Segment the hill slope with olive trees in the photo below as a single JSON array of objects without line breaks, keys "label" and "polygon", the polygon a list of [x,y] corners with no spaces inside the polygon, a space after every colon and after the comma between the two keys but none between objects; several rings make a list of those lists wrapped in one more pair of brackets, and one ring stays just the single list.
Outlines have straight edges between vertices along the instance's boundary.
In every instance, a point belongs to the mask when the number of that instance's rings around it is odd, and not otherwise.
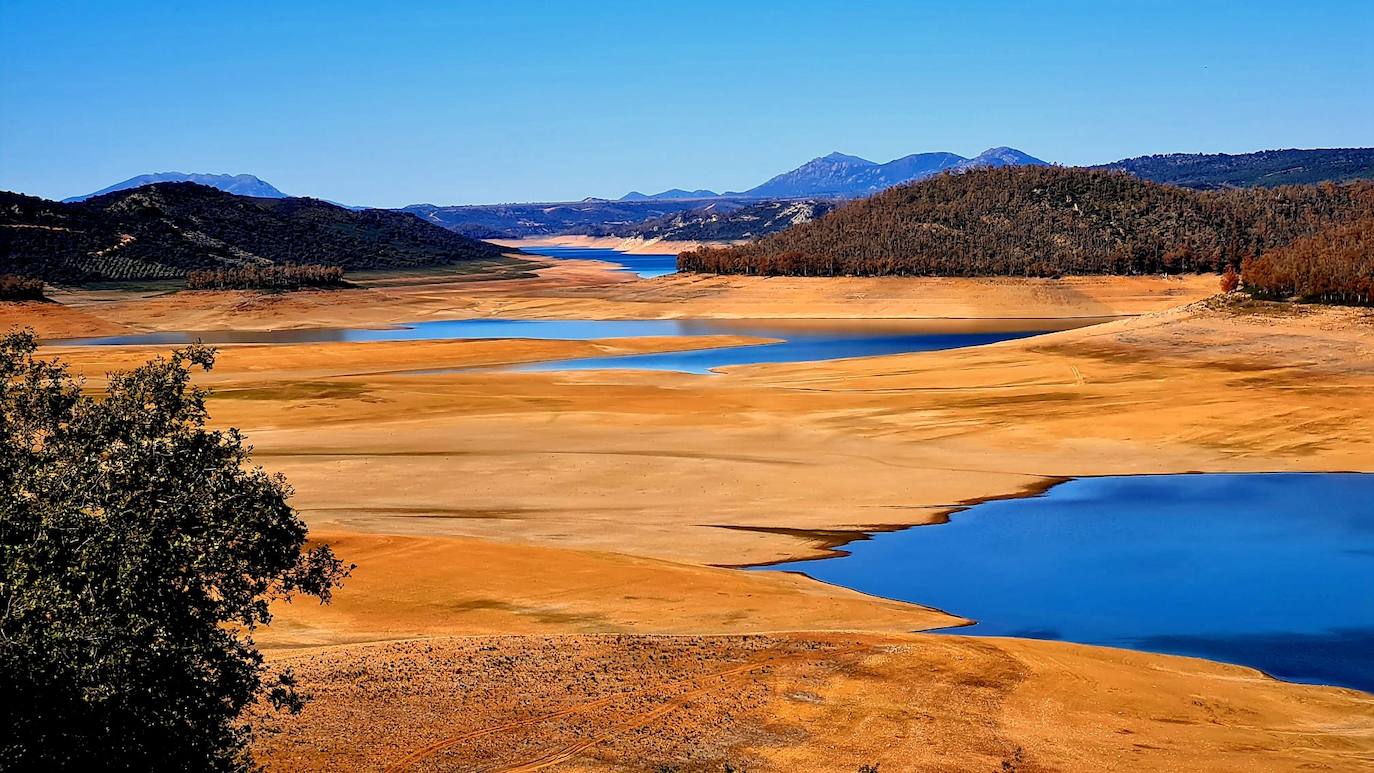
[{"label": "hill slope with olive trees", "polygon": [[194,270],[278,265],[287,263],[328,265],[353,270],[465,265],[474,268],[513,262],[502,255],[511,250],[468,238],[406,213],[374,209],[355,211],[315,199],[245,197],[194,183],[163,183],[97,196],[78,203],[64,203],[0,191],[0,274],[17,274],[65,283],[181,277]]}]

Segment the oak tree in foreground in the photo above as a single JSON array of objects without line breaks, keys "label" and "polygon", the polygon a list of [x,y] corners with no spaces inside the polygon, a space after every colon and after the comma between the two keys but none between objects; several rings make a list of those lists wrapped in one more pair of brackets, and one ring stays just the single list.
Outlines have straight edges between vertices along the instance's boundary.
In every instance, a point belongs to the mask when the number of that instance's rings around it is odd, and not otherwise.
[{"label": "oak tree in foreground", "polygon": [[249,450],[237,430],[207,431],[204,393],[190,384],[191,367],[211,368],[214,351],[195,345],[111,377],[102,397],[89,396],[62,365],[36,358],[33,333],[11,333],[0,338],[0,708],[0,767],[37,770],[244,770],[253,767],[241,712],[256,699],[293,711],[301,706],[289,672],[270,674],[250,635],[255,627],[269,622],[269,602],[301,593],[326,601],[348,571],[327,547],[306,548],[306,526],[287,502],[291,492],[283,477],[247,466]]}]

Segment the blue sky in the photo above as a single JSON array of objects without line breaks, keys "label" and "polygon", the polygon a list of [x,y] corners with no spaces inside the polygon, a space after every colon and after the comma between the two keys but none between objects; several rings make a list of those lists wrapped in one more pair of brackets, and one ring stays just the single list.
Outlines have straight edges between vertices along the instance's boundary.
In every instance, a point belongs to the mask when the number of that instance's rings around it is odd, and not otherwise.
[{"label": "blue sky", "polygon": [[1077,165],[1154,152],[1241,152],[1271,147],[1374,146],[1374,2],[805,2],[443,2],[101,3],[0,1],[0,187],[53,198],[91,191],[136,174],[167,170],[256,174],[289,193],[377,206],[573,199],[671,187],[742,189],[834,149],[881,161],[914,152],[944,149],[969,156],[994,145],[1012,145],[1047,160]]}]

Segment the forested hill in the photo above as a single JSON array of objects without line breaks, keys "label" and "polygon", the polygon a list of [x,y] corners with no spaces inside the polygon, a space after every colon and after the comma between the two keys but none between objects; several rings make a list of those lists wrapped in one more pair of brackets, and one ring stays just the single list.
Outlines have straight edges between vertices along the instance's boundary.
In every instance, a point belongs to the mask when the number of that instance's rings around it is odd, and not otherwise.
[{"label": "forested hill", "polygon": [[1144,156],[1122,160],[1092,168],[1125,171],[1146,180],[1199,189],[1260,186],[1267,187],[1294,184],[1312,184],[1325,181],[1346,182],[1363,179],[1374,180],[1374,147],[1302,150],[1292,149],[1263,151],[1244,154],[1169,154]]},{"label": "forested hill", "polygon": [[1211,271],[1312,234],[1326,224],[1374,212],[1374,183],[1210,191],[1195,191],[1143,181],[1125,173],[1056,167],[1022,166],[968,171],[901,186],[841,207],[823,217],[743,245],[682,253],[677,264],[682,271],[805,276],[858,275],[1039,276]]},{"label": "forested hill", "polygon": [[58,283],[178,277],[193,269],[296,263],[318,263],[354,270],[504,262],[506,249],[459,235],[406,213],[384,210],[354,211],[316,199],[244,197],[194,183],[164,183],[98,196],[79,203],[62,203],[0,191],[0,274],[20,274]]}]

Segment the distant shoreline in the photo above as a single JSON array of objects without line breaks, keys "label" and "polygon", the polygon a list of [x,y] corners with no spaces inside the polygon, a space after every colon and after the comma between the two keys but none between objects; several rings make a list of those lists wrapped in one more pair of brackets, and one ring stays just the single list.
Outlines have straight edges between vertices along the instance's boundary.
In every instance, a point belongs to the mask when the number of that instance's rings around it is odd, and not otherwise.
[{"label": "distant shoreline", "polygon": [[522,249],[528,247],[554,246],[610,249],[629,254],[675,254],[705,246],[719,247],[740,243],[731,241],[683,241],[652,239],[613,237],[599,237],[580,235],[553,235],[547,236],[513,239],[486,239],[489,243]]}]

